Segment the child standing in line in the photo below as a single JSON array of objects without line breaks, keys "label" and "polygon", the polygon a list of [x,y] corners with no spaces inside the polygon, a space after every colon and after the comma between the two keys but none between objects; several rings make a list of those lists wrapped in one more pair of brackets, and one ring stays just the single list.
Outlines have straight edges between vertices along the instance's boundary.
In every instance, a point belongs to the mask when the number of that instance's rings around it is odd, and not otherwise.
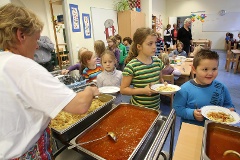
[{"label": "child standing in line", "polygon": [[180,43],[177,43],[176,48],[176,50],[172,51],[169,55],[169,57],[173,57],[172,56],[174,57],[177,56],[183,56],[187,57],[187,55],[186,51],[183,50],[183,46],[184,46],[182,42],[178,42]]},{"label": "child standing in line", "polygon": [[100,64],[96,64],[96,56],[93,52],[89,51],[86,51],[81,54],[81,72],[80,72],[84,79],[89,79],[86,81],[87,83],[91,82],[97,78],[97,75],[101,73],[102,72],[102,68]]},{"label": "child standing in line", "polygon": [[96,40],[94,43],[94,50],[96,54],[97,58],[96,57],[96,62],[97,64],[101,64],[101,58],[100,58],[102,54],[106,49],[104,42],[101,40]]},{"label": "child standing in line", "polygon": [[107,41],[108,45],[107,49],[113,52],[117,60],[117,66],[116,64],[117,69],[119,69],[120,55],[120,51],[117,46],[117,41],[115,37],[113,36],[111,36],[107,38]]},{"label": "child standing in line", "polygon": [[[132,43],[132,39],[130,37],[126,37],[123,39],[123,43],[126,47],[127,53],[129,52],[130,47]],[[127,57],[127,56],[126,55],[126,57]]]},{"label": "child standing in line", "polygon": [[161,33],[157,33],[156,48],[156,50],[155,55],[157,56],[161,55],[159,54],[162,53],[164,50],[164,43],[162,38],[161,37]]},{"label": "child standing in line", "polygon": [[[123,71],[123,77],[120,89],[120,93],[127,95],[132,95],[131,99],[131,103],[135,105],[142,106],[150,108],[159,109],[160,105],[160,97],[159,93],[151,89],[150,86],[151,83],[157,83],[161,82],[164,83],[164,79],[163,81],[161,71],[164,67],[164,65],[159,58],[151,57],[155,55],[156,46],[155,41],[156,43],[156,33],[152,29],[143,27],[137,29],[133,36],[133,43],[131,47],[127,58],[126,59],[126,66]],[[129,87],[133,84],[133,88]]]},{"label": "child standing in line", "polygon": [[181,73],[178,69],[173,67],[173,66],[170,65],[170,62],[169,57],[167,53],[161,53],[159,57],[162,61],[164,65],[164,67],[162,71],[162,75],[169,75],[173,74],[174,75],[174,79],[177,80],[181,74]]},{"label": "child standing in line", "polygon": [[[115,55],[111,52],[112,51],[107,50],[102,54],[101,59],[101,63],[104,70],[99,74],[97,76],[97,86],[100,87],[109,86],[113,86],[120,87],[122,78],[122,72],[118,70],[117,71],[115,66],[117,62]],[[121,94],[119,93],[117,93],[113,95],[117,96],[116,97],[116,99],[114,103],[114,104],[118,105],[117,104],[121,103]]]},{"label": "child standing in line", "polygon": [[74,70],[79,70],[80,72],[81,68],[81,64],[80,63],[81,59],[81,55],[84,51],[88,51],[88,49],[84,47],[83,47],[79,49],[78,54],[78,58],[79,62],[77,64],[70,66],[66,69],[63,69],[62,72],[63,75],[67,74]]},{"label": "child standing in line", "polygon": [[220,106],[228,108],[232,111],[234,111],[234,106],[232,103],[230,95],[228,90],[224,84],[214,79],[218,76],[219,55],[215,51],[205,50],[203,49],[194,56],[192,70],[196,77],[181,85],[181,89],[175,95],[173,103],[173,107],[176,111],[177,116],[181,116],[181,121],[184,122],[202,126],[204,125],[204,118],[201,112],[201,107],[209,105],[213,105]]},{"label": "child standing in line", "polygon": [[118,34],[116,35],[115,36],[115,37],[117,41],[117,45],[120,50],[120,56],[119,67],[121,71],[122,71],[125,65],[124,64],[125,59],[127,55],[127,51],[125,45],[122,44],[122,37]]}]

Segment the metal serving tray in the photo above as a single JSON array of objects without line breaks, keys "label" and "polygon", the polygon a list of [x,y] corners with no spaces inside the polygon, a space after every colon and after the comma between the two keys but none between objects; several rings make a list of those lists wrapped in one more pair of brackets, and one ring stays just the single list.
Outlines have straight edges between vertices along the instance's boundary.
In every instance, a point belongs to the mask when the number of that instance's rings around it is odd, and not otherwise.
[{"label": "metal serving tray", "polygon": [[[240,127],[230,126],[230,125],[214,122],[207,120],[205,121],[203,139],[202,146],[202,150],[201,159],[204,160],[210,160],[208,153],[209,149],[214,152],[214,156],[218,157],[219,156],[217,155],[222,156],[225,151],[228,150],[234,150],[240,153]],[[212,139],[210,135],[211,133],[214,134],[214,139]],[[223,158],[230,159],[231,159],[235,157],[230,158],[231,157],[225,157]],[[214,158],[210,159],[213,160],[214,160]],[[217,142],[215,141],[216,139],[217,141]],[[234,158],[236,158],[237,160],[237,157]]]},{"label": "metal serving tray", "polygon": [[112,104],[114,100],[117,97],[110,95],[108,95],[112,97],[112,99],[111,100],[107,102],[102,106],[90,113],[85,117],[81,119],[67,128],[62,130],[59,130],[52,128],[52,133],[54,137],[64,142],[70,141],[73,138],[88,127],[93,123],[96,121],[105,114],[112,109]]},{"label": "metal serving tray", "polygon": [[[103,116],[85,130],[70,141],[69,145],[75,145],[76,143],[77,138],[82,136],[92,129],[97,125],[115,110],[119,107],[128,105],[132,107],[136,107],[141,109],[144,110],[155,110],[153,111],[157,112],[157,116],[153,122],[152,123],[148,130],[143,137],[134,150],[128,159],[136,159],[140,158],[139,155],[141,156],[143,154],[147,153],[148,149],[149,146],[152,145],[152,144],[157,133],[165,122],[166,118],[160,116],[160,111],[153,109],[146,108],[132,105],[130,104],[121,103]],[[80,146],[78,146],[73,149],[80,153],[83,157],[85,157],[89,159],[99,159],[103,160],[104,158],[99,156],[92,152]],[[138,158],[133,158],[136,156]],[[135,155],[138,154],[137,156]]]}]

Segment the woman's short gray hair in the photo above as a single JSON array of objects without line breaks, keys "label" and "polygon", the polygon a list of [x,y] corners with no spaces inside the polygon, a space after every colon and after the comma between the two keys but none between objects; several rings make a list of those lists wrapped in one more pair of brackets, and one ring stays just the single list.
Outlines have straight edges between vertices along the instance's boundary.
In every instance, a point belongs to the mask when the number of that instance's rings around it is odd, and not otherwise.
[{"label": "woman's short gray hair", "polygon": [[186,22],[191,22],[191,19],[190,18],[186,18],[184,21],[184,24],[188,23]]}]

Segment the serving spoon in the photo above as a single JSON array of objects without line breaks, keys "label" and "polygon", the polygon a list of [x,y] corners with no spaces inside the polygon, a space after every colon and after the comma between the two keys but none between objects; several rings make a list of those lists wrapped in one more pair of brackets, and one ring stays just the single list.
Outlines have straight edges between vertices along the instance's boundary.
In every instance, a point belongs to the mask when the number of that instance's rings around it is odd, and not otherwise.
[{"label": "serving spoon", "polygon": [[108,136],[110,136],[111,139],[115,141],[113,142],[117,142],[117,137],[115,133],[113,132],[107,132],[107,134],[99,138],[85,142],[80,143],[69,146],[68,149],[71,149],[78,146],[85,144],[91,143],[102,139]]},{"label": "serving spoon", "polygon": [[228,154],[234,154],[240,158],[240,153],[236,152],[238,151],[230,150],[226,150],[223,154],[223,156],[226,156]]}]

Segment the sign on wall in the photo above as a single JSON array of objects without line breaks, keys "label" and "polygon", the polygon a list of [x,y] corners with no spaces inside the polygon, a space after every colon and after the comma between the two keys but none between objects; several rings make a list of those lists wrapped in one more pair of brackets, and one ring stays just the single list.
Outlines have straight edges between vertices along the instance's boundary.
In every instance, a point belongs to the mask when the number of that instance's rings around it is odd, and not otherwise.
[{"label": "sign on wall", "polygon": [[85,40],[87,38],[91,38],[91,30],[90,15],[89,14],[83,13],[82,16],[83,25],[84,35]]},{"label": "sign on wall", "polygon": [[80,21],[80,17],[78,7],[78,5],[73,4],[69,4],[71,19],[72,28],[72,32],[81,32]]}]

